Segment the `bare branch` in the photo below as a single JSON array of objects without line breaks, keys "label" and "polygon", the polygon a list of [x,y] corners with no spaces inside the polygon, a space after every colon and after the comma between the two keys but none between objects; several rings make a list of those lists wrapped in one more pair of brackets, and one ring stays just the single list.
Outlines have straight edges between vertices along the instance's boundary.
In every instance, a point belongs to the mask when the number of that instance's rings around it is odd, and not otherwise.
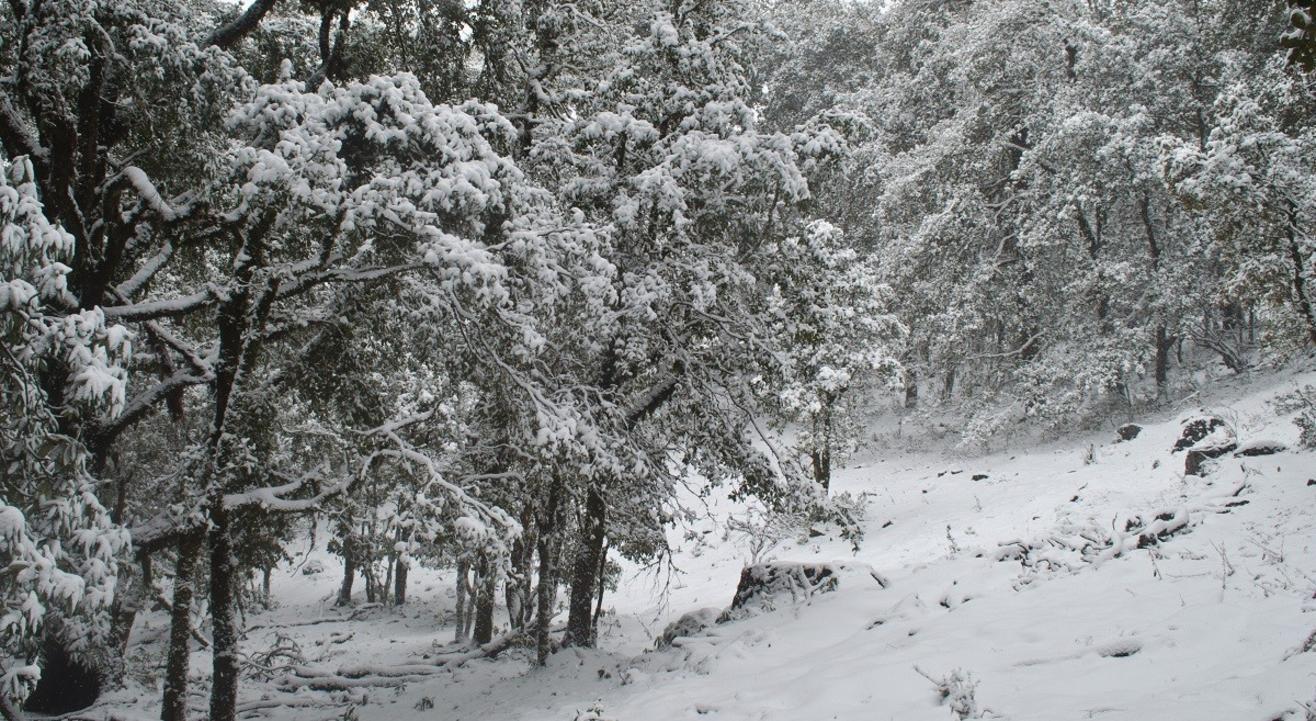
[{"label": "bare branch", "polygon": [[228,49],[252,31],[275,5],[278,0],[254,0],[243,13],[228,23],[215,30],[207,40],[206,44],[217,46],[223,49]]}]

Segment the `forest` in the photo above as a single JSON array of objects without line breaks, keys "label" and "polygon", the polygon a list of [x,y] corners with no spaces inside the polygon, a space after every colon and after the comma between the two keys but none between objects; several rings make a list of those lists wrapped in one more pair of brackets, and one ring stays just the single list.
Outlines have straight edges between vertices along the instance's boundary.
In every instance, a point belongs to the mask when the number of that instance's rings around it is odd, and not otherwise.
[{"label": "forest", "polygon": [[[945,459],[971,459],[1190,407],[1213,388],[1311,367],[1316,347],[1316,1],[1298,0],[9,0],[0,7],[0,720],[74,712],[118,688],[149,696],[130,713],[75,718],[250,719],[253,686],[300,667],[249,634],[282,585],[333,575],[329,608],[384,613],[442,596],[450,613],[426,623],[468,659],[517,654],[532,672],[568,650],[599,646],[609,598],[637,569],[671,584],[681,573],[679,542],[713,497],[759,509],[738,527],[762,545],[803,533],[854,551],[884,543],[873,531],[882,502],[840,475],[913,439],[938,444]],[[1316,390],[1306,384],[1270,415],[1297,414],[1294,447],[1316,447]],[[136,653],[150,618],[160,627],[149,663]],[[394,717],[360,704],[360,719]],[[308,544],[334,562],[305,561]],[[90,695],[71,709],[59,695]]]}]

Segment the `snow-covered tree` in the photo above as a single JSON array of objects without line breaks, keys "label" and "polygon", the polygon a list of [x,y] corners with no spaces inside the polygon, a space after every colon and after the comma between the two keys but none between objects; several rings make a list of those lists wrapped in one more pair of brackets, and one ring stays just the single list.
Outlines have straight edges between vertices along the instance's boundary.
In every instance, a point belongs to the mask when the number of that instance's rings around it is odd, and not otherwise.
[{"label": "snow-covered tree", "polygon": [[7,409],[0,424],[0,563],[4,568],[0,594],[0,714],[9,720],[40,678],[42,638],[57,633],[72,652],[94,651],[96,638],[109,632],[108,611],[115,591],[117,563],[128,544],[128,532],[114,523],[96,495],[96,479],[89,473],[87,448],[67,430],[71,422],[52,413],[50,392],[58,393],[69,414],[92,419],[111,419],[123,410],[126,394],[124,364],[131,352],[131,335],[123,326],[107,322],[100,309],[79,311],[68,289],[74,238],[44,215],[31,162],[22,155],[11,161],[0,159],[0,337],[3,341],[0,370],[0,402]]},{"label": "snow-covered tree", "polygon": [[906,330],[888,310],[891,305],[890,290],[878,283],[874,263],[843,244],[840,231],[824,221],[817,221],[806,227],[802,236],[787,238],[777,250],[776,284],[770,290],[769,305],[783,357],[778,371],[765,378],[785,419],[799,423],[797,445],[809,457],[814,479],[827,489],[832,469],[856,442],[870,390],[900,380],[898,359]]}]

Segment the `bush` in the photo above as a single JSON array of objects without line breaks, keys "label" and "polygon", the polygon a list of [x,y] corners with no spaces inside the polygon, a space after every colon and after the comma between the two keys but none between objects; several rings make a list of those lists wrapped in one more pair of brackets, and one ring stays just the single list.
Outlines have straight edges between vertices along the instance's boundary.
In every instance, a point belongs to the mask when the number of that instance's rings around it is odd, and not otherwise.
[{"label": "bush", "polygon": [[1278,414],[1297,413],[1292,422],[1300,428],[1299,444],[1305,448],[1316,448],[1316,386],[1309,385],[1279,396],[1271,402]]}]

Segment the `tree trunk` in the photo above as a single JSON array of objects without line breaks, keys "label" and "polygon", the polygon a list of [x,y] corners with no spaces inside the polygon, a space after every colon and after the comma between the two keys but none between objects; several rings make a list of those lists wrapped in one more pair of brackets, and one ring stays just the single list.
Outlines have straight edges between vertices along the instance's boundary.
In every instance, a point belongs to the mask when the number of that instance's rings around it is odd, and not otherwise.
[{"label": "tree trunk", "polygon": [[1308,339],[1311,344],[1316,344],[1316,311],[1307,292],[1304,274],[1306,263],[1297,241],[1296,225],[1297,221],[1297,213],[1291,201],[1288,212],[1287,235],[1290,257],[1293,267],[1293,277],[1292,281],[1297,305],[1306,323]]},{"label": "tree trunk", "polygon": [[905,395],[904,400],[904,409],[915,409],[918,405],[919,395],[918,380],[917,373],[911,368],[907,368],[905,373],[904,386]]},{"label": "tree trunk", "polygon": [[469,560],[460,560],[457,566],[456,589],[455,641],[462,641],[467,637],[465,632],[466,626],[466,604],[467,576],[469,572]]},{"label": "tree trunk", "polygon": [[1169,339],[1165,324],[1159,324],[1156,330],[1156,338],[1155,379],[1157,391],[1157,401],[1164,401],[1168,399],[1168,375],[1169,357],[1173,339]]},{"label": "tree trunk", "polygon": [[191,627],[190,613],[195,591],[195,571],[202,544],[203,536],[200,532],[182,537],[178,545],[178,556],[175,568],[167,661],[161,710],[161,721],[186,721],[188,714],[188,700],[187,691],[189,667]]},{"label": "tree trunk", "polygon": [[591,487],[587,496],[585,513],[582,523],[572,576],[567,635],[564,643],[591,648],[594,644],[592,633],[592,609],[599,558],[602,552],[605,533],[606,501],[596,488]]},{"label": "tree trunk", "polygon": [[527,502],[523,507],[520,520],[524,532],[514,541],[505,586],[505,598],[511,629],[524,630],[529,620],[531,605],[530,599],[533,591],[532,580],[532,567],[535,544],[534,528],[535,511],[533,502]]},{"label": "tree trunk", "polygon": [[539,574],[536,603],[535,628],[535,635],[538,666],[544,666],[551,650],[550,635],[550,625],[557,587],[557,569],[556,571],[558,511],[560,505],[561,485],[555,478],[550,490],[546,507],[538,522],[538,534]]},{"label": "tree trunk", "polygon": [[262,592],[264,599],[264,605],[267,610],[272,607],[271,586],[272,566],[267,566],[262,569]]},{"label": "tree trunk", "polygon": [[396,567],[394,579],[394,603],[399,606],[405,604],[406,600],[407,582],[408,576],[409,564],[406,558],[399,558],[396,563]]},{"label": "tree trunk", "polygon": [[824,448],[815,448],[810,452],[814,480],[821,485],[825,492],[829,489],[830,479],[830,453]]},{"label": "tree trunk", "polygon": [[482,645],[491,642],[493,635],[493,615],[494,615],[498,576],[496,566],[487,555],[482,554],[478,563],[477,599],[473,636],[475,642]]},{"label": "tree trunk", "polygon": [[344,575],[335,605],[340,607],[350,605],[352,590],[354,583],[356,571],[356,560],[355,543],[350,535],[343,540]]},{"label": "tree trunk", "polygon": [[464,617],[465,623],[462,630],[462,637],[468,639],[472,636],[477,611],[478,591],[473,578],[468,578],[468,584],[466,594],[467,603]]},{"label": "tree trunk", "polygon": [[824,491],[828,491],[830,484],[832,425],[832,405],[835,401],[833,396],[829,394],[822,398],[822,411],[820,416],[815,418],[813,446],[811,457],[814,480],[821,485]]},{"label": "tree trunk", "polygon": [[597,578],[597,586],[596,603],[591,625],[591,638],[597,640],[598,636],[598,625],[603,612],[603,605],[607,565],[607,557],[608,545],[605,537],[604,545],[599,556],[599,562]]},{"label": "tree trunk", "polygon": [[211,499],[210,562],[210,611],[212,618],[212,652],[213,666],[209,721],[235,721],[236,707],[239,678],[238,635],[235,616],[235,562],[230,534],[228,510],[224,507],[222,493]]},{"label": "tree trunk", "polygon": [[374,564],[367,559],[366,562],[361,564],[361,571],[365,581],[366,599],[367,603],[375,603],[377,599],[378,582],[376,577]]}]

